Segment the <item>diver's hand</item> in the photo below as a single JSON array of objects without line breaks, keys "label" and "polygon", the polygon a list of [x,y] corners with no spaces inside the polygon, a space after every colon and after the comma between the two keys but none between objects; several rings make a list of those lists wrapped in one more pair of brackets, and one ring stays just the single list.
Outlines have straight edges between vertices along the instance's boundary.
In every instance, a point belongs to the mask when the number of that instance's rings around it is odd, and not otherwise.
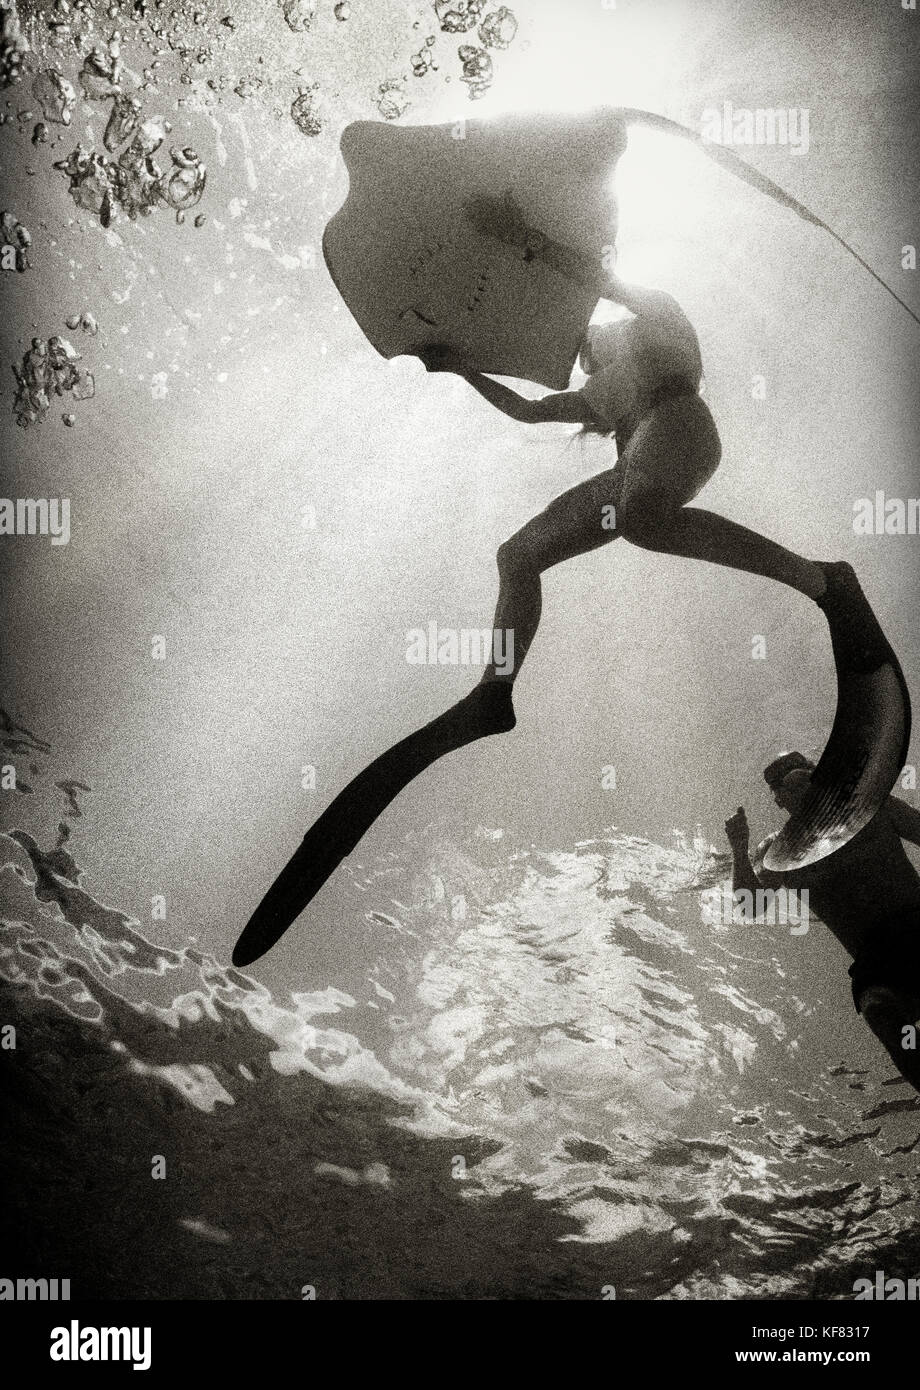
[{"label": "diver's hand", "polygon": [[750,843],[750,832],[744,808],[740,806],[735,814],[725,822],[725,830],[729,843],[733,850],[747,851]]},{"label": "diver's hand", "polygon": [[418,349],[416,354],[428,372],[451,372],[463,374],[468,370],[463,358],[451,347],[441,344],[431,344]]}]

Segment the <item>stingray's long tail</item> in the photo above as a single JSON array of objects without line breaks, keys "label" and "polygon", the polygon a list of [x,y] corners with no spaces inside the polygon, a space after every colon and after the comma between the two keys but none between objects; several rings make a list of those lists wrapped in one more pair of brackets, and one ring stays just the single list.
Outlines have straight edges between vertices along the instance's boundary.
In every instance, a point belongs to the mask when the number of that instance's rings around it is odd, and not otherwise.
[{"label": "stingray's long tail", "polygon": [[848,242],[829,225],[772,180],[748,164],[732,150],[705,140],[699,133],[663,116],[633,108],[619,108],[627,124],[642,125],[689,140],[729,172],[767,196],[792,210],[804,220],[824,230],[848,252],[896,301],[919,325],[920,317]]}]

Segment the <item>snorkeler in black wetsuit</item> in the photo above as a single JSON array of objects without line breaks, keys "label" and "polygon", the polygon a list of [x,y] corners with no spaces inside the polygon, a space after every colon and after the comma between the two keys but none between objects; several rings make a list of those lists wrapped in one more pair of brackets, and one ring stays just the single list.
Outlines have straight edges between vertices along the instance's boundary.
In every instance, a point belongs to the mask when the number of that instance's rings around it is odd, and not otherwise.
[{"label": "snorkeler in black wetsuit", "polygon": [[[807,890],[809,910],[824,923],[853,959],[850,971],[854,1004],[904,1077],[920,1092],[920,1055],[914,1026],[920,1017],[920,878],[905,852],[902,841],[920,845],[920,811],[892,796],[867,826],[839,851],[824,860],[793,873],[776,874],[764,868],[763,860],[775,836],[766,837],[751,856],[748,823],[742,807],[725,824],[733,858],[733,891],[746,890],[756,896],[757,888]],[[792,813],[807,793],[815,765],[797,751],[777,758],[763,772],[778,807]],[[738,901],[744,916],[744,899]]]}]

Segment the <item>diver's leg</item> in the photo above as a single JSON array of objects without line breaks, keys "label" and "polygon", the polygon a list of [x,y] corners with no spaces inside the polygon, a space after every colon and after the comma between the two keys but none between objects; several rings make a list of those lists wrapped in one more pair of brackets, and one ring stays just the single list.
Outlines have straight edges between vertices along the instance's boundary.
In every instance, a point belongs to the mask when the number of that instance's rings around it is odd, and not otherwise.
[{"label": "diver's leg", "polygon": [[628,443],[624,456],[625,473],[621,495],[619,526],[626,538],[642,548],[731,567],[784,583],[817,601],[825,592],[825,578],[821,567],[751,530],[715,513],[688,505],[715,472],[722,455],[717,427],[703,400],[689,394],[662,403],[641,422]]},{"label": "diver's leg", "polygon": [[[813,562],[722,516],[702,509],[678,505],[680,500],[656,490],[628,489],[628,477],[621,509],[621,531],[635,545],[661,553],[703,560],[766,577],[798,590],[818,604],[828,621],[838,673],[871,673],[888,664],[900,673],[895,655],[850,565],[845,562]],[[909,711],[909,698],[901,675],[904,708]]]},{"label": "diver's leg", "polygon": [[[499,548],[500,590],[495,625],[505,627],[508,662],[497,667],[493,657],[481,680],[467,696],[379,756],[342,791],[308,834],[310,855],[317,854],[319,867],[312,870],[311,895],[359,840],[371,823],[408,783],[439,758],[478,739],[512,729],[516,723],[512,702],[512,685],[538,625],[541,605],[540,572],[570,557],[592,550],[616,537],[609,520],[623,472],[618,466],[584,482],[563,494]],[[513,634],[514,647],[506,635]]]},{"label": "diver's leg", "polygon": [[910,700],[897,659],[853,571],[847,562],[814,562],[721,515],[688,505],[717,468],[722,453],[717,429],[705,404],[697,396],[684,396],[660,405],[640,423],[626,447],[619,511],[619,530],[635,545],[662,553],[703,560],[765,577],[796,589],[817,603],[828,621],[839,679],[891,669],[900,687],[900,712],[890,723],[886,741],[893,747],[896,735],[905,747],[910,723]]},{"label": "diver's leg", "polygon": [[898,1071],[920,1093],[920,1048],[905,1046],[905,1042],[916,1042],[914,1026],[917,1020],[917,1006],[908,997],[885,985],[870,985],[859,994],[857,1006],[868,1026],[885,1048]]},{"label": "diver's leg", "polygon": [[816,601],[825,591],[825,575],[820,565],[802,557],[761,535],[718,514],[699,508],[681,507],[677,500],[650,489],[644,492],[634,487],[624,499],[621,527],[626,539],[643,548],[730,567],[777,581],[795,589]]},{"label": "diver's leg", "polygon": [[499,593],[492,628],[506,635],[505,647],[510,659],[498,664],[493,658],[484,671],[481,683],[504,682],[510,689],[528,652],[540,620],[542,605],[541,573],[558,563],[596,548],[616,538],[615,510],[623,469],[613,468],[593,477],[565,492],[499,547],[496,557],[499,575]]},{"label": "diver's leg", "polygon": [[613,469],[568,491],[499,548],[500,591],[495,623],[514,634],[515,647],[505,647],[511,662],[498,670],[493,659],[481,680],[464,699],[378,756],[336,796],[306,834],[300,847],[259,906],[233,950],[234,965],[248,965],[270,948],[304,909],[378,817],[410,782],[438,759],[478,739],[514,728],[512,685],[538,625],[541,605],[540,574],[544,569],[615,538],[608,516],[623,470]]},{"label": "diver's leg", "polygon": [[[536,633],[542,611],[541,573],[562,561],[597,548],[617,537],[611,522],[624,470],[618,465],[566,491],[498,548],[499,593],[493,625],[493,654],[478,685],[465,697],[415,735],[428,750],[443,747],[444,753],[490,734],[509,731],[515,726],[511,689]],[[500,648],[502,660],[495,659]],[[496,643],[494,633],[502,634]]]}]

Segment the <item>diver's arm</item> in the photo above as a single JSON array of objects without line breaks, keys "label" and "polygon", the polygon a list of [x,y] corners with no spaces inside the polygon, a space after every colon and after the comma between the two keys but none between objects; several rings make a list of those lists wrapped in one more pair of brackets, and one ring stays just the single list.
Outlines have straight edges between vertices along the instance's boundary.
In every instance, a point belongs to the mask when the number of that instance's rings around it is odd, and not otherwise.
[{"label": "diver's arm", "polygon": [[580,391],[554,392],[535,400],[524,397],[480,372],[472,371],[460,356],[444,345],[428,345],[415,353],[429,372],[454,372],[465,380],[487,401],[509,417],[521,423],[563,422],[589,424],[594,420]]},{"label": "diver's arm", "polygon": [[732,846],[733,871],[732,876],[732,892],[747,891],[754,893],[762,886],[757,878],[750,859],[748,847]]},{"label": "diver's arm", "polygon": [[900,837],[920,847],[920,812],[902,799],[891,796],[887,804],[895,829]]},{"label": "diver's arm", "polygon": [[538,403],[532,402],[505,386],[480,373],[470,371],[465,369],[458,373],[487,401],[512,419],[524,423],[530,423],[532,407]]},{"label": "diver's arm", "polygon": [[647,315],[666,316],[678,315],[682,318],[686,317],[675,298],[665,291],[627,284],[611,272],[607,272],[607,297],[620,304],[637,316]]},{"label": "diver's arm", "polygon": [[535,400],[528,399],[481,373],[464,370],[460,374],[481,396],[505,414],[520,422],[533,424],[551,422],[586,423],[586,405],[578,391],[554,392]]},{"label": "diver's arm", "polygon": [[[732,889],[733,895],[741,891],[747,891],[752,895],[751,902],[756,901],[757,890],[761,887],[753,867],[749,853],[750,833],[744,810],[740,808],[725,824],[726,833],[732,853]],[[743,915],[749,920],[753,920],[753,916],[748,917],[744,910],[743,903],[739,903]]]}]

